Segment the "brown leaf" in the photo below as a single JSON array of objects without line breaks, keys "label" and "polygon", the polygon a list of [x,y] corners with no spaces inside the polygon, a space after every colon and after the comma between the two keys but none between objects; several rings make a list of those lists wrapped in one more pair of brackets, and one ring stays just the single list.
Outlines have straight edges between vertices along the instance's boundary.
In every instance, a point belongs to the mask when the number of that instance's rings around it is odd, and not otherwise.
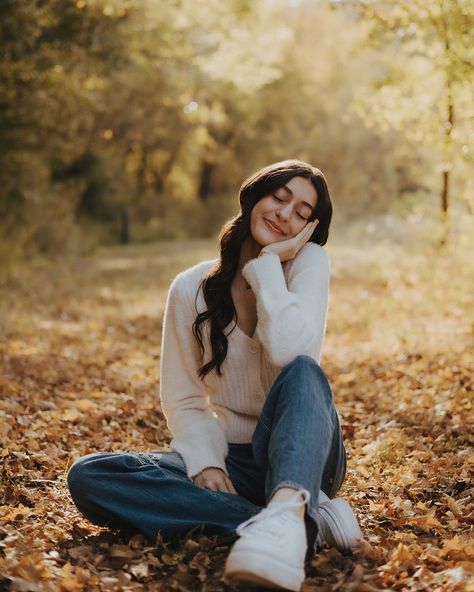
[{"label": "brown leaf", "polygon": [[139,563],[131,565],[129,569],[130,571],[135,577],[140,578],[144,578],[148,577],[149,573],[149,567],[148,563],[144,562]]},{"label": "brown leaf", "polygon": [[108,551],[109,557],[124,558],[134,558],[140,555],[137,550],[133,549],[126,545],[115,544],[110,547]]},{"label": "brown leaf", "polygon": [[455,535],[455,536],[451,538],[444,541],[442,549],[439,554],[444,557],[448,556],[453,559],[462,559],[463,557],[468,558],[474,560],[474,544],[470,541],[463,540],[459,535]]},{"label": "brown leaf", "polygon": [[78,410],[73,408],[71,408],[63,411],[61,417],[64,421],[73,423],[78,421],[81,415],[80,414]]},{"label": "brown leaf", "polygon": [[96,408],[96,404],[92,401],[88,399],[75,399],[74,404],[78,410],[87,412],[92,410]]},{"label": "brown leaf", "polygon": [[78,592],[82,590],[84,586],[78,579],[74,571],[74,569],[70,563],[66,563],[61,569],[59,573],[60,577],[60,582],[59,582],[61,590],[65,590],[67,592]]},{"label": "brown leaf", "polygon": [[443,526],[432,513],[428,513],[421,516],[414,516],[408,519],[407,523],[418,528],[428,534],[431,530],[435,530],[439,531],[443,530]]}]

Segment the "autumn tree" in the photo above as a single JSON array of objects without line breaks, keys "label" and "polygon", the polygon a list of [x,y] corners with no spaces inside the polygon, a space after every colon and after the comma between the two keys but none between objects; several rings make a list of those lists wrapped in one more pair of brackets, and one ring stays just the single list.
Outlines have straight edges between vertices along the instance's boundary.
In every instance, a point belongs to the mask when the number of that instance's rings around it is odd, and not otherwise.
[{"label": "autumn tree", "polygon": [[[458,187],[468,186],[472,152],[467,131],[472,118],[471,55],[465,39],[472,27],[472,11],[463,0],[426,5],[422,1],[397,3],[273,0],[210,2],[150,0],[78,0],[64,3],[57,0],[7,0],[0,5],[0,34],[4,50],[0,56],[0,155],[2,162],[0,175],[1,253],[5,258],[15,249],[26,252],[61,252],[98,243],[214,234],[224,219],[236,209],[236,193],[243,178],[258,167],[280,159],[295,157],[311,161],[326,172],[339,212],[356,214],[390,209],[405,193],[432,189],[433,166],[442,171],[442,205],[447,213],[453,178]],[[418,84],[422,74],[427,83]]]},{"label": "autumn tree", "polygon": [[8,0],[0,4],[0,35],[2,46],[0,65],[0,156],[2,163],[0,184],[2,251],[29,246],[40,249],[63,245],[70,229],[69,222],[76,210],[81,192],[86,188],[80,166],[90,167],[90,159],[85,158],[93,139],[106,69],[127,59],[120,42],[120,26],[126,15],[126,7],[116,9],[101,3],[24,0],[20,2]]},{"label": "autumn tree", "polygon": [[472,3],[465,0],[402,0],[397,3],[343,0],[330,3],[355,13],[369,25],[366,42],[382,51],[385,58],[382,67],[382,74],[376,82],[375,95],[362,102],[365,117],[375,125],[404,128],[407,134],[433,150],[441,178],[440,189],[440,206],[442,220],[446,220],[451,199],[452,179],[457,170],[458,188],[462,194],[462,184],[473,164],[472,123],[473,116],[474,49],[471,41],[474,31],[474,9]]}]

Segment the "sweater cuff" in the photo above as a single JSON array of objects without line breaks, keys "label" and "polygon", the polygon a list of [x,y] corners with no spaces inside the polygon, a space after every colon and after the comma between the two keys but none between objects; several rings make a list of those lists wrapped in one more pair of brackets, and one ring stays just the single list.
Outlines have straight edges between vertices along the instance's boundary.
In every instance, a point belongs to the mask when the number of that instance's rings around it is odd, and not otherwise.
[{"label": "sweater cuff", "polygon": [[264,289],[271,290],[272,295],[287,293],[287,286],[280,258],[276,253],[268,253],[263,256],[249,260],[244,266],[242,270],[242,274],[252,288],[255,293],[261,292]]},{"label": "sweater cuff", "polygon": [[206,435],[206,429],[202,425],[203,430],[193,434],[191,429],[182,437],[178,436],[172,439],[170,446],[171,449],[177,451],[182,457],[186,465],[187,477],[192,478],[204,469],[210,467],[215,467],[224,471],[228,477],[228,473],[225,462],[228,452],[228,445],[226,437],[218,431],[213,431],[212,426],[208,426],[209,431]]}]

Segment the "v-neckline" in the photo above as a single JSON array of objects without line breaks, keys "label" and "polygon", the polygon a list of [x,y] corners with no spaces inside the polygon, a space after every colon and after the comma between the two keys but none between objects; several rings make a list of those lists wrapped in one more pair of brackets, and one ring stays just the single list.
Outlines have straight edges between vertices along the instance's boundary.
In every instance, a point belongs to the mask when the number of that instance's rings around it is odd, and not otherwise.
[{"label": "v-neckline", "polygon": [[233,323],[234,325],[235,326],[230,329],[236,328],[234,329],[245,338],[250,341],[255,342],[256,340],[256,329],[254,332],[253,336],[251,337],[248,335],[243,331],[235,320],[232,320],[226,328],[226,329],[230,327]]}]

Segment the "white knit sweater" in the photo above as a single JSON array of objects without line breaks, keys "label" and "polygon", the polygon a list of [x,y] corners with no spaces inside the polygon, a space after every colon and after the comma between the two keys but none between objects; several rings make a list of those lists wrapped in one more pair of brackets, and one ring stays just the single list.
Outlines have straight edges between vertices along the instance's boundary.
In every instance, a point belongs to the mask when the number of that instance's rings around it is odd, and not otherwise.
[{"label": "white knit sweater", "polygon": [[[227,442],[238,443],[250,442],[266,397],[279,372],[298,355],[305,354],[312,357],[319,363],[322,344],[325,332],[328,301],[330,263],[325,250],[314,243],[306,243],[295,258],[282,264],[276,253],[249,260],[241,271],[256,296],[257,324],[254,335],[251,339],[233,321],[224,329],[228,339],[228,352],[221,369],[224,376],[218,377],[214,370],[201,381],[196,372],[203,363],[198,345],[192,332],[192,325],[198,313],[206,309],[202,288],[194,302],[199,284],[216,260],[204,261],[178,274],[170,286],[164,313],[160,368],[160,394],[162,409],[173,437],[170,447],[180,453],[187,467],[187,474],[191,478],[207,467],[219,467],[227,473],[225,461],[228,451]],[[206,322],[202,327],[206,350],[205,363],[210,359],[209,327]]]}]

